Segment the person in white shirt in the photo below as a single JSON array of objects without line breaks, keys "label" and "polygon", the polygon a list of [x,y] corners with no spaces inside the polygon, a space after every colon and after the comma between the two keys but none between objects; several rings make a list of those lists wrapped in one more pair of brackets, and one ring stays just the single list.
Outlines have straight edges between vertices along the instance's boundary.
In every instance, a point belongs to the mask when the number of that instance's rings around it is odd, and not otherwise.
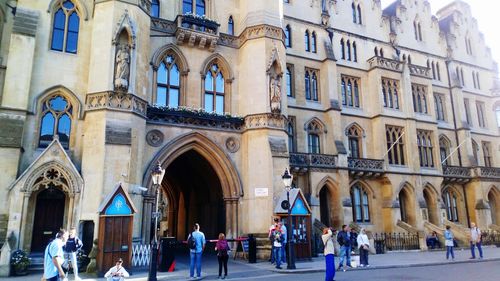
[{"label": "person in white shirt", "polygon": [[121,281],[125,280],[125,277],[129,277],[129,273],[122,267],[123,261],[120,257],[117,261],[115,266],[109,269],[107,273],[103,276],[109,281]]},{"label": "person in white shirt", "polygon": [[476,226],[474,222],[471,223],[470,233],[471,237],[470,241],[471,255],[470,259],[474,259],[476,258],[475,253],[475,246],[477,246],[480,257],[480,259],[483,259],[483,254],[481,246],[481,233],[480,229]]},{"label": "person in white shirt", "polygon": [[368,261],[368,256],[370,244],[364,228],[362,228],[359,235],[357,237],[357,243],[359,248],[360,256],[360,267],[369,266]]}]

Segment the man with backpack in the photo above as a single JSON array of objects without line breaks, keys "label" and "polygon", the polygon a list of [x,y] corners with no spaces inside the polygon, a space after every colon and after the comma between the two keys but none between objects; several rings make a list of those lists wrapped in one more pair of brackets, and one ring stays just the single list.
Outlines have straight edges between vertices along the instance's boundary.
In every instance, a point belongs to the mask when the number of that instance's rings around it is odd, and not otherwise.
[{"label": "man with backpack", "polygon": [[81,241],[76,235],[76,230],[75,228],[71,228],[69,232],[69,237],[66,242],[65,246],[63,248],[64,252],[68,257],[68,261],[71,262],[72,267],[75,278],[73,279],[76,281],[81,280],[78,275],[78,273],[77,252],[81,249],[83,245]]},{"label": "man with backpack", "polygon": [[196,280],[194,277],[194,270],[196,266],[197,278],[201,278],[201,270],[202,254],[205,248],[206,242],[205,237],[203,232],[199,231],[200,227],[196,222],[193,228],[193,232],[189,235],[188,240],[188,246],[190,249],[190,280]]},{"label": "man with backpack", "polygon": [[352,247],[354,244],[353,235],[351,234],[349,226],[345,225],[342,226],[342,231],[339,232],[337,236],[337,242],[339,243],[340,247],[340,259],[339,263],[338,270],[341,270],[346,271],[346,270],[343,266],[344,259],[346,259],[346,267],[351,267],[351,253]]}]

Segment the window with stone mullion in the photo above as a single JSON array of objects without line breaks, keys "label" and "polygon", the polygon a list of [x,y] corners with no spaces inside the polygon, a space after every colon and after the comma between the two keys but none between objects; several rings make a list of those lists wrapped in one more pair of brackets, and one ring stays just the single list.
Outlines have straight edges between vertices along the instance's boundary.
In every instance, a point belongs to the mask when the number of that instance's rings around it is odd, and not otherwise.
[{"label": "window with stone mullion", "polygon": [[353,220],[356,222],[365,223],[370,222],[369,208],[368,195],[364,188],[360,185],[356,185],[351,188],[351,200],[352,204]]},{"label": "window with stone mullion", "polygon": [[403,128],[394,126],[386,126],[386,134],[387,148],[388,152],[387,155],[389,164],[394,165],[405,165],[404,148],[404,143],[402,135],[403,133]]},{"label": "window with stone mullion", "polygon": [[436,115],[436,119],[440,121],[445,121],[444,106],[444,96],[440,94],[434,94],[435,105]]},{"label": "window with stone mullion", "polygon": [[421,130],[417,130],[417,144],[419,152],[420,164],[421,167],[434,167],[433,159],[433,155],[432,153],[433,149],[431,139],[431,132],[429,131]]},{"label": "window with stone mullion", "polygon": [[395,80],[384,78],[382,78],[382,90],[384,105],[384,107],[390,108],[399,109],[399,105],[398,86],[398,82]]},{"label": "window with stone mullion", "polygon": [[201,16],[206,14],[206,10],[205,1],[203,0],[183,0],[183,14],[194,14],[199,15]]},{"label": "window with stone mullion", "polygon": [[492,165],[490,150],[490,143],[488,142],[483,142],[482,145],[484,161],[484,166],[487,167],[491,167]]},{"label": "window with stone mullion", "polygon": [[359,78],[351,77],[342,75],[341,80],[341,86],[342,104],[347,107],[354,107],[358,108],[360,107],[359,96]]},{"label": "window with stone mullion", "polygon": [[426,94],[426,90],[425,86],[420,85],[412,84],[412,93],[414,109],[414,112],[427,114],[428,113],[427,104]]}]

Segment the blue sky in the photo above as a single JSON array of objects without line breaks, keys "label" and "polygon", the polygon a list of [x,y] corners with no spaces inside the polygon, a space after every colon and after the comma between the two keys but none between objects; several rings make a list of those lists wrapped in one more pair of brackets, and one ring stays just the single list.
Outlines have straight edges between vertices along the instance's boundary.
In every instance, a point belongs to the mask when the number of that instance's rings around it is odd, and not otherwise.
[{"label": "blue sky", "polygon": [[[500,32],[497,31],[500,26],[500,18],[498,14],[500,10],[500,1],[484,0],[462,0],[471,6],[472,14],[476,19],[478,23],[479,30],[484,34],[486,43],[490,47],[494,59],[500,63]],[[452,0],[428,0],[431,5],[432,13],[435,14],[441,8],[452,2]],[[394,2],[394,0],[381,0],[383,8]]]}]

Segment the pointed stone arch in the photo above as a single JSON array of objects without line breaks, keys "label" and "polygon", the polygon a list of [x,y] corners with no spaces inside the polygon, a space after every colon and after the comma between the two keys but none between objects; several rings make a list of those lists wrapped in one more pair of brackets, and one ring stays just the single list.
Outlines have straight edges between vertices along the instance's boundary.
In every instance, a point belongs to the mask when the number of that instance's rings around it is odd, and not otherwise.
[{"label": "pointed stone arch", "polygon": [[66,97],[74,108],[78,111],[72,115],[77,116],[79,120],[83,118],[83,102],[73,91],[66,87],[62,85],[57,85],[49,88],[43,91],[39,94],[33,98],[31,107],[34,114],[38,114],[41,109],[41,105],[44,100],[50,96],[56,94],[60,94]]},{"label": "pointed stone arch", "polygon": [[[86,21],[88,20],[88,17],[89,13],[87,8],[84,2],[79,0],[71,0],[76,6],[78,11],[81,13],[82,18]],[[51,0],[49,4],[47,9],[47,13],[52,13],[55,9],[56,5],[60,2],[62,2],[62,0]]]},{"label": "pointed stone arch", "polygon": [[44,185],[53,184],[57,186],[61,186],[64,192],[68,193],[70,197],[81,192],[81,188],[83,181],[79,175],[75,175],[73,172],[66,168],[62,162],[54,160],[38,167],[30,173],[24,185],[21,189],[22,192],[30,194],[36,191]]},{"label": "pointed stone arch", "polygon": [[358,184],[362,186],[363,188],[367,190],[370,195],[370,196],[372,199],[376,199],[376,195],[375,191],[369,184],[364,181],[360,179],[356,179],[350,183],[350,188],[355,185]]},{"label": "pointed stone arch", "polygon": [[462,192],[458,187],[454,185],[444,185],[441,191],[441,195],[443,202],[444,207],[446,211],[447,220],[463,223],[466,221],[467,214],[465,208],[465,203],[464,196]]},{"label": "pointed stone arch", "polygon": [[401,221],[405,222],[413,226],[416,226],[417,219],[416,218],[416,201],[415,188],[408,182],[406,181],[401,184],[397,194],[400,209]]},{"label": "pointed stone arch", "polygon": [[500,189],[493,185],[489,187],[487,194],[488,202],[490,207],[491,217],[491,221],[493,225],[499,226],[500,224]]},{"label": "pointed stone arch", "polygon": [[304,130],[309,132],[312,131],[319,134],[326,134],[327,132],[327,127],[323,121],[317,117],[313,117],[304,124]]},{"label": "pointed stone arch", "polygon": [[361,125],[360,126],[357,122],[353,122],[346,126],[344,131],[346,136],[350,135],[349,134],[349,130],[352,128],[354,128],[360,132],[362,137],[364,137],[366,136],[365,131]]},{"label": "pointed stone arch", "polygon": [[135,24],[129,15],[128,10],[125,10],[124,14],[122,15],[115,28],[114,35],[113,34],[112,44],[114,45],[118,45],[123,31],[126,31],[128,37],[128,41],[129,45],[132,49],[134,49],[136,45],[136,31]]},{"label": "pointed stone arch", "polygon": [[426,204],[428,220],[431,223],[435,225],[439,225],[439,220],[440,198],[439,193],[433,185],[429,183],[425,183],[427,184],[424,184],[423,192],[423,196]]},{"label": "pointed stone arch", "polygon": [[222,73],[224,76],[225,80],[229,83],[231,83],[234,79],[234,74],[232,69],[230,66],[229,62],[219,53],[214,53],[205,59],[203,63],[201,68],[200,73],[203,79],[211,66],[212,64],[217,63],[221,68]]},{"label": "pointed stone arch", "polygon": [[[352,221],[358,223],[373,223],[373,209],[375,197],[375,193],[371,186],[365,182],[361,180],[354,180],[349,184],[350,203],[349,207],[351,207],[352,217]],[[343,205],[346,206],[346,204]]]},{"label": "pointed stone arch", "polygon": [[326,176],[317,185],[315,194],[318,198],[320,203],[319,209],[320,207],[320,218],[323,223],[328,226],[339,227],[343,224],[344,220],[341,193],[338,182],[330,176]]},{"label": "pointed stone arch", "polygon": [[172,54],[174,55],[182,73],[183,74],[187,74],[189,71],[189,67],[188,62],[182,51],[177,45],[171,43],[166,45],[165,45],[155,51],[153,55],[150,64],[154,67],[152,68],[157,69],[163,60],[168,54]]},{"label": "pointed stone arch", "polygon": [[282,76],[284,72],[284,68],[281,62],[281,59],[277,48],[275,47],[274,47],[271,53],[271,55],[269,61],[267,65],[266,70],[268,74],[274,69],[276,72],[276,74]]}]

